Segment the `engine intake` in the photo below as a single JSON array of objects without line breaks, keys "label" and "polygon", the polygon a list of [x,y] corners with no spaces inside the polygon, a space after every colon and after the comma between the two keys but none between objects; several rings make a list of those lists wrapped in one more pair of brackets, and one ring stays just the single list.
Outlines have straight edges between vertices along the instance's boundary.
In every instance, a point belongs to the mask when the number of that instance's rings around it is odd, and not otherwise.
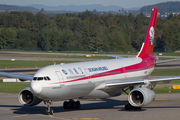
[{"label": "engine intake", "polygon": [[32,93],[30,89],[30,87],[26,87],[28,88],[25,88],[19,92],[18,98],[20,103],[23,105],[28,106],[33,106],[38,104],[43,101],[37,97],[33,94]]},{"label": "engine intake", "polygon": [[128,100],[131,105],[135,107],[139,107],[147,105],[153,101],[154,101],[155,97],[155,93],[151,90],[147,88],[136,88],[134,89],[130,92],[128,96]]}]

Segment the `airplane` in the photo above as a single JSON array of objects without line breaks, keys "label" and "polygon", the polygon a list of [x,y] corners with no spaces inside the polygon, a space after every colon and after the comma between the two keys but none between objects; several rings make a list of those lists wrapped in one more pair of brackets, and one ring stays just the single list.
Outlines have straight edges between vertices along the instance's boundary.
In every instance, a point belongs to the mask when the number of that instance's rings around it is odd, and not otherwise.
[{"label": "airplane", "polygon": [[[109,56],[117,58],[115,59],[94,61],[74,63],[54,65],[47,66],[39,70],[33,75],[18,74],[5,72],[0,72],[0,75],[9,77],[18,78],[23,81],[26,80],[31,80],[30,86],[20,91],[18,97],[19,101],[22,105],[29,106],[37,105],[43,101],[47,107],[45,110],[45,114],[53,115],[53,110],[51,107],[51,103],[54,101],[64,101],[63,106],[64,109],[80,109],[81,105],[78,99],[90,99],[107,98],[112,97],[119,96],[123,93],[127,93],[128,97],[128,101],[125,105],[126,110],[132,109],[131,110],[141,109],[141,107],[145,106],[151,103],[155,98],[155,94],[152,90],[156,85],[157,82],[161,81],[165,82],[169,82],[172,80],[176,80],[180,79],[180,76],[171,76],[152,78],[147,78],[153,71],[156,64],[163,62],[167,62],[171,60],[159,61],[157,56],[153,56],[153,51],[155,35],[158,9],[153,7],[152,13],[143,43],[139,53],[136,57],[126,58],[110,55]],[[126,91],[130,90],[129,95]],[[78,101],[74,101],[75,98]]]}]

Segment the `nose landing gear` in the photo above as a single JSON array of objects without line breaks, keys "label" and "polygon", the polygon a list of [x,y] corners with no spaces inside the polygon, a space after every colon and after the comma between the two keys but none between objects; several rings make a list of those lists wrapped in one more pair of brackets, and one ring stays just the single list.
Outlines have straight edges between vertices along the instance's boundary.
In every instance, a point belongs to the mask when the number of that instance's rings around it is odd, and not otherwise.
[{"label": "nose landing gear", "polygon": [[64,102],[63,107],[65,109],[80,109],[81,104],[79,103],[81,102],[77,101],[75,103],[75,101],[71,99],[72,100],[67,101],[69,102],[66,101]]},{"label": "nose landing gear", "polygon": [[44,104],[48,106],[47,107],[45,110],[45,114],[48,115],[48,114],[53,115],[53,109],[49,107],[52,105],[52,101],[44,101]]}]

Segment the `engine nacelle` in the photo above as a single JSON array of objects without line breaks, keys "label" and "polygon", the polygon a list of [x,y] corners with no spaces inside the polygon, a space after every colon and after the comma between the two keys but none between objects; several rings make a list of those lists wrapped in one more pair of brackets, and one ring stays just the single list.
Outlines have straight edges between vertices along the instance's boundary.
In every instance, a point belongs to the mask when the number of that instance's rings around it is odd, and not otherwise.
[{"label": "engine nacelle", "polygon": [[147,88],[136,88],[134,89],[130,92],[128,96],[128,100],[131,105],[135,107],[139,107],[147,105],[153,101],[154,101],[155,97],[155,93],[151,90]]},{"label": "engine nacelle", "polygon": [[23,105],[28,106],[33,106],[38,104],[43,101],[37,97],[31,92],[30,87],[26,87],[28,88],[25,88],[19,92],[18,98],[20,103]]}]

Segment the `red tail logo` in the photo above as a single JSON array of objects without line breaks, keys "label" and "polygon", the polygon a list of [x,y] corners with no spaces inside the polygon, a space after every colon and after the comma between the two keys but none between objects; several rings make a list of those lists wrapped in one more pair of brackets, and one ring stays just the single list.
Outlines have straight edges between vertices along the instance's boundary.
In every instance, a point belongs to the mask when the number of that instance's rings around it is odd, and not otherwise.
[{"label": "red tail logo", "polygon": [[153,8],[152,11],[152,13],[148,27],[143,43],[140,51],[138,55],[136,56],[139,57],[143,58],[149,56],[153,54],[154,43],[155,35],[156,26],[157,16],[158,9],[157,8]]}]

